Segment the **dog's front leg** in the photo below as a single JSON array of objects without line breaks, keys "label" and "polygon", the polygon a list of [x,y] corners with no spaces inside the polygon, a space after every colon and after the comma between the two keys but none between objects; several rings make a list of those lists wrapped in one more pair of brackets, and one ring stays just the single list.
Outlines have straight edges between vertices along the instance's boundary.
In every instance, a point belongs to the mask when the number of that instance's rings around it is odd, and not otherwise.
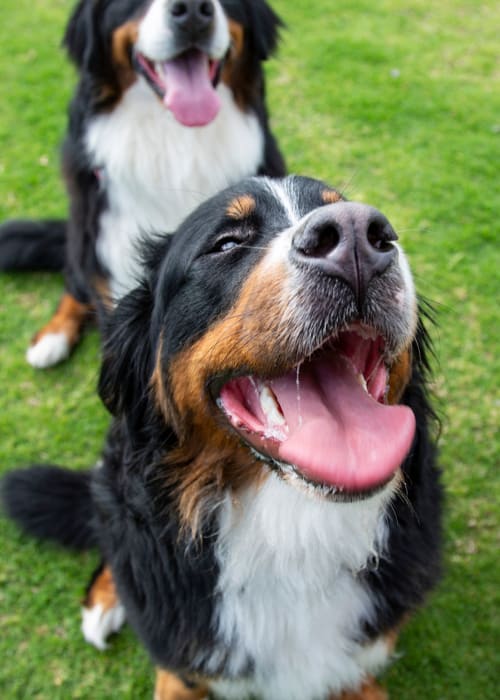
[{"label": "dog's front leg", "polygon": [[105,650],[108,636],[118,631],[124,623],[126,615],[117,593],[112,574],[111,569],[103,563],[100,564],[88,586],[82,609],[82,630],[85,640],[100,650]]},{"label": "dog's front leg", "polygon": [[55,313],[51,320],[35,335],[27,352],[27,360],[33,367],[44,368],[52,366],[66,359],[78,342],[83,328],[92,313],[92,305],[80,302],[70,294],[66,292],[62,297]]}]

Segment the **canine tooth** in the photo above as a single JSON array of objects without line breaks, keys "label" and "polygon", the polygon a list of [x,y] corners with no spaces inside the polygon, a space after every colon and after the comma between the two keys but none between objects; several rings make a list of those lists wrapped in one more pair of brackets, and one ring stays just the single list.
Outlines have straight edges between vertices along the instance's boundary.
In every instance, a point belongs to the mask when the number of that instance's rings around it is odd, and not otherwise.
[{"label": "canine tooth", "polygon": [[367,385],[366,380],[363,374],[359,373],[356,376],[358,382],[364,390],[367,394],[368,393],[368,389]]},{"label": "canine tooth", "polygon": [[259,396],[261,407],[268,420],[271,425],[284,425],[286,421],[279,407],[274,394],[269,387],[263,386],[260,391]]}]

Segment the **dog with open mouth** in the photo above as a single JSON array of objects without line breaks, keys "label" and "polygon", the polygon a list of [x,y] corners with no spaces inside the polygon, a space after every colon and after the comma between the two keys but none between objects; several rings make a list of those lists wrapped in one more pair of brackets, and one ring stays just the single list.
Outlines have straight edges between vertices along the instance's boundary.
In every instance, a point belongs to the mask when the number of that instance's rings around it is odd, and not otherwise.
[{"label": "dog with open mouth", "polygon": [[51,321],[35,335],[26,357],[32,366],[43,369],[66,359],[75,345],[99,298],[114,303],[135,285],[140,276],[138,242],[152,231],[172,231],[201,201],[246,176],[260,174],[283,176],[285,165],[269,127],[265,98],[263,63],[275,50],[281,21],[264,0],[79,0],[67,27],[63,44],[78,71],[78,85],[69,109],[68,130],[62,153],[62,169],[69,196],[69,221],[11,221],[0,227],[0,268],[5,270],[34,269],[65,269],[66,290]]},{"label": "dog with open mouth", "polygon": [[100,469],[79,473],[46,466],[11,472],[2,486],[6,510],[27,532],[79,547],[98,545],[106,565],[98,576],[114,582],[127,618],[158,668],[155,700],[194,700],[211,696],[228,700],[381,700],[387,696],[373,678],[392,658],[398,631],[439,578],[441,489],[433,436],[434,417],[426,391],[428,341],[408,264],[389,219],[371,206],[345,201],[339,192],[322,182],[296,176],[283,179],[251,178],[219,194],[189,216],[174,235],[157,242],[144,253],[149,261],[142,283],[119,303],[106,327],[99,393],[114,417]]}]

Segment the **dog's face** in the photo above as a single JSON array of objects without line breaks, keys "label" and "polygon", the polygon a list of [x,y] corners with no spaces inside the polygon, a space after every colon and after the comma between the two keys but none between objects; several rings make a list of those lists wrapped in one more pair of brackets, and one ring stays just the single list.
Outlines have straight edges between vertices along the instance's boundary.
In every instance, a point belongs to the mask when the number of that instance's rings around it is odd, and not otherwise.
[{"label": "dog's face", "polygon": [[368,206],[344,201],[338,192],[318,181],[292,176],[283,180],[251,179],[216,196],[194,212],[156,255],[160,257],[149,284],[131,294],[119,307],[105,357],[101,386],[103,399],[118,414],[136,418],[147,415],[141,400],[176,434],[175,461],[184,463],[191,479],[198,477],[206,484],[223,463],[228,467],[216,476],[219,482],[258,477],[271,468],[291,483],[306,487],[319,496],[336,499],[366,496],[392,481],[412,444],[416,422],[410,408],[398,404],[411,374],[411,348],[417,328],[417,307],[411,275],[391,224],[380,212]]},{"label": "dog's face", "polygon": [[89,77],[97,86],[95,92],[98,104],[109,109],[136,80],[145,80],[151,89],[181,124],[189,126],[200,126],[210,123],[218,113],[221,100],[216,88],[220,81],[228,84],[241,108],[249,107],[260,91],[260,63],[275,49],[280,21],[264,0],[81,0],[69,22],[65,37],[65,46],[83,75]]}]

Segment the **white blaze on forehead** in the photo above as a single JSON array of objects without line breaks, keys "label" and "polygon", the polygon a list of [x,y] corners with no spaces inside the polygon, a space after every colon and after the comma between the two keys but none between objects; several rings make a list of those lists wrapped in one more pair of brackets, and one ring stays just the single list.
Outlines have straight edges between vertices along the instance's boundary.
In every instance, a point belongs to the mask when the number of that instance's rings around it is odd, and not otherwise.
[{"label": "white blaze on forehead", "polygon": [[[175,48],[175,36],[170,26],[169,19],[170,8],[174,0],[154,0],[140,24],[137,49],[148,58],[153,61],[163,61],[173,58],[173,52]],[[210,58],[221,59],[228,50],[230,43],[230,36],[227,18],[219,0],[213,0],[214,8],[214,30],[210,43]]]},{"label": "white blaze on forehead", "polygon": [[[264,261],[264,265],[269,265],[271,266],[286,263],[288,260],[293,238],[298,229],[305,225],[306,220],[317,210],[315,209],[301,217],[296,207],[293,202],[288,196],[285,189],[280,187],[280,183],[273,181],[269,181],[270,188],[282,204],[288,216],[290,226],[286,228],[275,237],[271,242],[269,247],[269,251]],[[283,194],[283,199],[280,198],[279,194]]]},{"label": "white blaze on forehead", "polygon": [[287,215],[291,225],[298,223],[301,217],[297,207],[296,198],[293,189],[293,178],[285,178],[287,179],[277,180],[267,179],[267,187],[282,206]]}]

